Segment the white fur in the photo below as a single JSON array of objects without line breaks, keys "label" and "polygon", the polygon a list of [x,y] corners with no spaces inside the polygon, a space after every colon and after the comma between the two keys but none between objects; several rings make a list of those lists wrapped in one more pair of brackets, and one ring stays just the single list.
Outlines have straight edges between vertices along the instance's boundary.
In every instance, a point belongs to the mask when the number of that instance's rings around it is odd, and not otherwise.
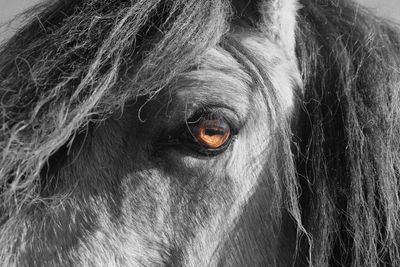
[{"label": "white fur", "polygon": [[297,0],[265,0],[261,2],[260,8],[262,16],[261,28],[266,32],[270,33],[271,37],[277,41],[280,45],[284,47],[286,51],[290,56],[294,56],[295,40],[296,15],[299,5]]},{"label": "white fur", "polygon": [[264,65],[266,70],[268,70],[269,78],[274,88],[265,88],[265,90],[276,90],[280,104],[284,111],[290,113],[294,104],[294,95],[293,88],[297,85],[301,87],[302,82],[296,62],[286,56],[284,52],[277,45],[273,43],[267,38],[260,35],[261,36],[251,36],[243,38],[242,43],[256,54],[259,56],[260,62]]}]

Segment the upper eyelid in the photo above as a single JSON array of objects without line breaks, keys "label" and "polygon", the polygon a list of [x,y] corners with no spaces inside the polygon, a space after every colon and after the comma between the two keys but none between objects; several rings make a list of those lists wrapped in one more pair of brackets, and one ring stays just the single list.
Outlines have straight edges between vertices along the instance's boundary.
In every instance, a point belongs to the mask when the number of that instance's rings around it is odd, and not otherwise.
[{"label": "upper eyelid", "polygon": [[204,107],[195,111],[187,118],[186,117],[185,123],[192,123],[196,122],[204,116],[204,117],[208,116],[212,116],[216,118],[224,118],[233,129],[239,130],[242,126],[243,123],[240,120],[240,118],[237,112],[230,107],[223,105],[219,106],[212,106]]},{"label": "upper eyelid", "polygon": [[[191,124],[198,122],[202,117],[213,116],[224,118],[228,124],[231,129],[233,135],[237,134],[242,126],[236,113],[231,110],[233,109],[228,109],[217,107],[219,108],[205,108],[199,109],[192,113],[190,117],[186,118],[184,122],[178,125],[174,125],[170,128],[163,131],[157,139],[167,141],[177,141],[182,133],[190,129]],[[231,113],[229,115],[226,113]]]}]

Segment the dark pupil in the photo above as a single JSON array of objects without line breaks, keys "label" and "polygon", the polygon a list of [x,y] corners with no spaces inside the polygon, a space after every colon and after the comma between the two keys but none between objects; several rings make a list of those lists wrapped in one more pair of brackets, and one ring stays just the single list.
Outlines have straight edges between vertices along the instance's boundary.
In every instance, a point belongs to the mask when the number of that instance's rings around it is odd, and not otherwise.
[{"label": "dark pupil", "polygon": [[221,129],[212,128],[209,128],[205,129],[205,134],[210,136],[217,135],[223,135],[224,133],[225,132]]}]

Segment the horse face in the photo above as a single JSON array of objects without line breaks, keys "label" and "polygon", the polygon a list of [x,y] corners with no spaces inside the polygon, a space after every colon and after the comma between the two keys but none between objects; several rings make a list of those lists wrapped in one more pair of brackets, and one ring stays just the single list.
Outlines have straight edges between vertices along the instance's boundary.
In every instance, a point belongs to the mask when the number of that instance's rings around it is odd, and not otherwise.
[{"label": "horse face", "polygon": [[[283,50],[264,36],[236,36],[241,46],[258,59],[270,78],[269,83],[257,84],[244,66],[237,61],[232,54],[221,47],[212,48],[202,60],[199,67],[177,76],[175,81],[166,89],[152,100],[144,102],[139,100],[125,106],[123,112],[104,122],[90,133],[83,147],[77,146],[71,156],[72,160],[59,172],[57,180],[70,182],[56,186],[60,191],[74,187],[73,193],[56,213],[60,223],[71,225],[86,233],[73,243],[78,244],[73,249],[83,264],[134,264],[148,266],[155,264],[198,266],[217,264],[225,243],[258,186],[263,185],[262,199],[265,217],[271,227],[265,231],[275,231],[273,224],[278,213],[276,209],[280,183],[268,175],[276,162],[275,155],[278,151],[277,132],[284,121],[276,120],[277,113],[282,112],[289,117],[293,104],[293,82],[297,79],[296,68]],[[217,122],[228,129],[229,134],[222,148],[209,148],[205,142],[201,143],[194,129],[206,121]],[[280,105],[269,106],[267,95],[275,95]],[[61,246],[59,240],[50,238],[55,247]],[[67,213],[79,206],[72,216]],[[77,235],[68,231],[69,236]],[[54,217],[54,213],[46,215]]]},{"label": "horse face", "polygon": [[[232,252],[247,249],[239,241],[243,238],[254,239],[259,232],[270,238],[261,245],[266,254],[276,248],[279,240],[275,237],[279,220],[282,182],[277,179],[281,137],[293,111],[293,89],[301,83],[291,46],[281,46],[283,39],[273,31],[264,34],[237,26],[232,32],[225,44],[210,48],[197,66],[179,75],[161,92],[150,100],[140,98],[124,107],[122,112],[101,123],[84,136],[78,136],[69,151],[67,159],[59,159],[56,154],[51,160],[47,176],[52,178],[42,188],[50,195],[66,196],[54,208],[40,207],[33,211],[35,220],[23,218],[31,224],[28,237],[40,232],[21,253],[22,259],[39,264],[80,264],[84,266],[119,265],[148,266],[158,265],[177,266],[199,266],[216,265],[231,257],[225,250],[233,244]],[[262,221],[262,229],[247,229],[243,225],[244,236],[238,236],[236,245],[231,242],[233,229],[237,228],[244,213]],[[229,48],[232,40],[244,53],[237,54]],[[253,203],[262,203],[262,212],[258,211]],[[278,23],[271,20],[267,23]]]},{"label": "horse face", "polygon": [[[296,49],[304,82],[304,97],[296,61],[294,37],[296,0],[92,0],[88,1],[56,1],[27,12],[36,17],[9,41],[0,47],[0,152],[0,266],[357,266],[400,266],[399,234],[399,98],[398,94],[400,55],[398,28],[384,20],[379,20],[351,1],[302,1]],[[294,94],[302,98],[295,105]]]}]

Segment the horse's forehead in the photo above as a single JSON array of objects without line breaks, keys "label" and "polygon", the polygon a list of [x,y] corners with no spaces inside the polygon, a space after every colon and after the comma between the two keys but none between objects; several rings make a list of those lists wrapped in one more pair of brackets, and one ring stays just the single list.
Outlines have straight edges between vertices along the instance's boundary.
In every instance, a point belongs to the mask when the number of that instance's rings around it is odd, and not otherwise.
[{"label": "horse's forehead", "polygon": [[[269,83],[264,86],[266,90],[275,90],[280,104],[284,111],[290,111],[294,103],[293,97],[294,93],[294,88],[301,85],[301,79],[299,71],[297,67],[297,62],[295,58],[291,58],[286,54],[285,50],[280,47],[266,36],[258,34],[239,34],[234,37],[238,38],[244,47],[249,50],[253,57],[258,61],[257,64],[261,66],[269,78]],[[203,64],[203,70],[222,71],[229,73],[233,83],[241,81],[244,84],[251,84],[252,79],[251,74],[246,71],[230,53],[218,47],[209,49],[207,55],[207,59]],[[270,84],[274,88],[268,88]]]},{"label": "horse's forehead", "polygon": [[301,86],[302,82],[301,81],[300,73],[297,66],[297,59],[288,56],[285,50],[265,36],[255,35],[248,35],[241,39],[242,44],[252,52],[266,72],[273,88],[276,91],[279,102],[284,111],[290,111],[294,104],[294,91],[297,86]]}]

